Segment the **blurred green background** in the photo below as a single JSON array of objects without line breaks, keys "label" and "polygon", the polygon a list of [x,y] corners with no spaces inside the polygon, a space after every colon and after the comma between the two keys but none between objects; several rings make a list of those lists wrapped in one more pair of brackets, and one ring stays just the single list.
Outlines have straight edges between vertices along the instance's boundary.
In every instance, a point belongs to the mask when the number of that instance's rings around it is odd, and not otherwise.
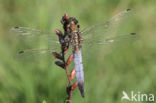
[{"label": "blurred green background", "polygon": [[[46,103],[63,103],[64,99],[67,97],[65,89],[67,85],[67,80],[65,72],[54,64],[51,56],[41,57],[40,60],[34,60],[26,62],[21,62],[17,61],[13,58],[18,51],[20,46],[25,46],[23,43],[19,44],[18,40],[16,40],[9,35],[8,32],[11,27],[18,26],[24,26],[52,32],[57,28],[61,28],[60,20],[63,14],[66,13],[77,18],[79,21],[81,29],[89,26],[93,24],[99,23],[107,20],[119,12],[129,8],[136,10],[136,13],[133,19],[128,24],[123,31],[128,33],[131,32],[136,32],[140,37],[138,40],[122,49],[118,50],[112,54],[104,57],[101,60],[100,55],[96,58],[84,61],[85,83],[85,93],[86,97],[83,99],[79,93],[78,89],[74,91],[72,99],[73,103],[122,103],[131,103],[126,101],[121,101],[122,93],[123,90],[127,92],[130,96],[130,91],[145,93],[149,94],[151,93],[156,95],[156,48],[156,19],[155,21],[156,15],[156,0],[0,0],[0,103]],[[95,51],[101,53],[104,51]]]}]

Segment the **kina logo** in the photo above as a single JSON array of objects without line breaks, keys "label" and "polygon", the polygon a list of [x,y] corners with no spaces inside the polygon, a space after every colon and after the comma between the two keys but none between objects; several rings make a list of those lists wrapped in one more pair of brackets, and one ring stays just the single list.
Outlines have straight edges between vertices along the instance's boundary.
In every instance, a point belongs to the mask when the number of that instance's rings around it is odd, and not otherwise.
[{"label": "kina logo", "polygon": [[136,93],[133,91],[130,92],[130,95],[128,95],[124,90],[122,93],[123,97],[122,95],[121,100],[134,101],[143,101],[141,102],[146,101],[154,102],[154,94],[151,93],[149,94],[138,92]]}]

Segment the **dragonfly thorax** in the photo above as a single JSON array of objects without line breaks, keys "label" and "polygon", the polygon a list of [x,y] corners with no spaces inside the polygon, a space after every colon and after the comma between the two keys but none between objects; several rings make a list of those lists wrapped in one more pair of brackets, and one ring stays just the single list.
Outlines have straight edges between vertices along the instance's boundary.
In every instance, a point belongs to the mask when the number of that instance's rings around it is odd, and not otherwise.
[{"label": "dragonfly thorax", "polygon": [[79,31],[79,27],[78,23],[76,19],[72,17],[71,17],[63,24],[65,32],[69,33],[70,34],[74,32],[78,32]]},{"label": "dragonfly thorax", "polygon": [[80,25],[79,27],[78,22],[78,20],[76,18],[72,17],[68,17],[68,16],[66,13],[62,18],[61,23],[63,24],[64,32],[64,38],[69,38],[69,42],[72,44],[73,50],[74,51],[75,50],[79,50],[81,47],[81,34],[79,30]]}]

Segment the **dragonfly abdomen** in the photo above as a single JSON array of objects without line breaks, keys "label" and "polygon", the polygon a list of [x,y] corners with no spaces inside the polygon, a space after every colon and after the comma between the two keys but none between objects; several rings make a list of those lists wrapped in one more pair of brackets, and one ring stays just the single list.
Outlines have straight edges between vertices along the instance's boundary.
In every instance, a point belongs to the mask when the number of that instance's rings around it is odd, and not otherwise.
[{"label": "dragonfly abdomen", "polygon": [[82,97],[84,97],[84,74],[83,70],[82,57],[81,50],[77,51],[75,51],[74,54],[74,61],[76,73],[76,78],[78,82],[78,86],[81,93]]}]

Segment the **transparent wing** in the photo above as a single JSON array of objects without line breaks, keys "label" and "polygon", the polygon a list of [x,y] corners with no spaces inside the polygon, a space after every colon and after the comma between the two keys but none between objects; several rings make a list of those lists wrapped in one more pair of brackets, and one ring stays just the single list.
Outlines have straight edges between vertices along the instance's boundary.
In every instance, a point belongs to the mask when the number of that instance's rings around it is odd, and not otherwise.
[{"label": "transparent wing", "polygon": [[138,36],[134,35],[136,33],[131,33],[123,35],[119,33],[117,33],[119,27],[121,23],[126,21],[128,17],[132,16],[135,12],[135,11],[128,9],[126,10],[121,12],[116,15],[109,20],[105,22],[100,24],[94,25],[88,28],[83,30],[82,33],[83,42],[82,46],[83,54],[85,58],[95,58],[93,57],[98,55],[94,55],[101,51],[103,56],[110,53],[116,49],[117,48],[124,46],[124,45],[129,43],[135,40],[137,37]]},{"label": "transparent wing", "polygon": [[119,35],[121,36],[111,37],[106,39],[100,40],[95,41],[97,42],[91,42],[93,43],[89,42],[90,43],[84,42],[82,49],[84,58],[95,58],[98,56],[96,55],[103,56],[104,56],[110,53],[111,53],[117,49],[122,47],[126,45],[131,43],[137,39],[139,37],[134,33],[129,33],[131,34]]},{"label": "transparent wing", "polygon": [[[51,55],[51,53],[56,51],[58,50],[60,46],[58,40],[57,35],[53,33],[54,34],[47,32],[45,32],[38,30],[25,27],[14,27],[12,28],[11,28],[9,32],[11,35],[13,39],[15,39],[16,44],[16,48],[18,48],[18,51],[16,52],[20,52],[15,56],[15,59],[20,60],[30,60],[34,58],[34,57],[36,58],[42,55],[46,56],[47,55]],[[47,48],[45,49],[31,49],[33,48]]]},{"label": "transparent wing", "polygon": [[9,32],[13,38],[17,38],[15,39],[19,41],[22,43],[24,43],[31,46],[33,48],[37,47],[38,45],[40,46],[42,42],[42,46],[49,47],[49,48],[53,47],[52,48],[57,46],[58,44],[58,39],[56,34],[44,31],[34,29],[25,27],[14,27],[12,28],[11,28]]},{"label": "transparent wing", "polygon": [[89,44],[89,42],[93,42],[102,39],[100,40],[104,40],[104,38],[110,37],[114,37],[116,35],[116,31],[119,29],[117,29],[123,21],[127,19],[127,17],[128,17],[132,16],[135,12],[132,10],[128,9],[126,10],[121,12],[116,15],[109,20],[105,22],[100,24],[94,25],[88,28],[83,30],[82,33],[83,39],[85,43],[86,40]]},{"label": "transparent wing", "polygon": [[23,50],[19,51],[17,55],[15,57],[16,60],[27,60],[25,61],[35,59],[39,58],[43,56],[45,57],[46,56],[52,56],[52,52],[55,52],[59,50],[58,46],[57,48],[53,48],[47,49],[49,48],[45,49],[35,49]]}]

